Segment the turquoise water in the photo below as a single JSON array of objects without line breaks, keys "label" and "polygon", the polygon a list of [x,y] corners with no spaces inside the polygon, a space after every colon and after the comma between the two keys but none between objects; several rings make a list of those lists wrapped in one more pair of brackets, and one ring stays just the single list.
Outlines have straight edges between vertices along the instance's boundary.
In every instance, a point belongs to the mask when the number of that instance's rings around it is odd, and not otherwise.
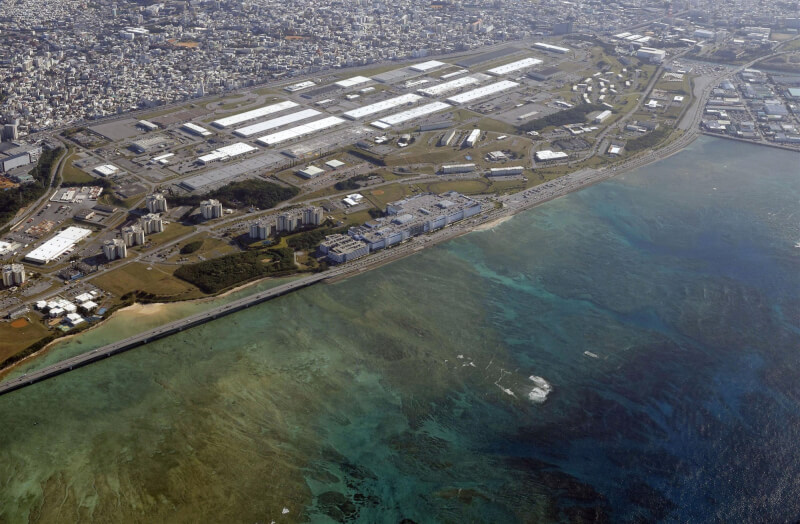
[{"label": "turquoise water", "polygon": [[[490,230],[471,234],[338,284],[316,286],[0,398],[0,522],[200,522],[400,522],[690,521],[766,522],[792,520],[800,513],[800,462],[795,451],[800,431],[800,275],[800,155],[703,137],[685,151],[662,162],[536,208]],[[553,387],[544,404],[531,401],[532,376],[543,378]],[[110,324],[69,343],[88,346],[113,335]]]}]

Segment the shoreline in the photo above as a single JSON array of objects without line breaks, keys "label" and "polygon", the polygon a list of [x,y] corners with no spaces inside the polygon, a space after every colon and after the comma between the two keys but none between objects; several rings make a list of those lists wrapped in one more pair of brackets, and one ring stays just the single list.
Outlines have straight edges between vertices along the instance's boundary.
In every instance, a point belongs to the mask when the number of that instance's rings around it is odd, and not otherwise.
[{"label": "shoreline", "polygon": [[[95,323],[89,327],[77,333],[69,334],[56,338],[35,352],[4,368],[0,368],[0,383],[13,371],[26,362],[45,355],[57,345],[94,330],[104,325],[120,313],[133,314],[137,316],[149,317],[159,313],[167,306],[178,304],[191,304],[208,302],[217,299],[226,297],[234,293],[267,281],[273,277],[266,277],[241,284],[217,295],[171,302],[155,302],[147,303],[137,302],[114,311],[110,316]],[[156,311],[145,311],[152,309]]]},{"label": "shoreline", "polygon": [[[441,243],[475,231],[487,231],[511,219],[514,215],[563,196],[670,157],[680,152],[701,136],[710,136],[716,138],[725,138],[717,135],[708,135],[697,129],[685,133],[659,150],[643,153],[620,165],[598,169],[583,169],[566,174],[537,186],[509,195],[500,195],[500,199],[506,198],[541,189],[549,184],[561,183],[561,187],[555,189],[551,195],[543,195],[517,207],[509,207],[506,203],[499,209],[488,211],[483,217],[483,222],[469,226],[462,224],[460,229],[454,229],[450,226],[438,231],[439,236],[417,237],[423,242],[415,242],[415,246],[402,245],[390,250],[384,250],[379,257],[370,260],[369,256],[355,261],[348,267],[342,267],[343,273],[322,278],[321,282],[333,284],[345,279],[382,266]],[[57,343],[92,330],[102,325],[120,311],[129,311],[132,307],[142,309],[148,306],[162,307],[168,304],[183,303],[205,302],[228,296],[233,293],[264,282],[273,277],[267,277],[242,284],[220,294],[201,298],[174,302],[136,303],[114,312],[112,316],[79,333],[58,338],[34,353],[8,367],[0,370],[0,382],[22,363],[43,355]],[[567,185],[567,178],[583,175],[584,178]],[[768,145],[751,142],[754,145]]]},{"label": "shoreline", "polygon": [[[671,152],[670,146],[675,146],[674,142],[666,145],[660,155],[658,150],[649,154],[654,156],[635,157],[620,166],[603,168],[598,170],[588,169],[597,176],[582,181],[566,188],[517,208],[504,207],[488,212],[484,217],[484,222],[447,235],[441,238],[429,238],[422,244],[410,251],[396,248],[382,251],[384,258],[369,260],[370,256],[354,261],[346,273],[325,278],[322,282],[333,284],[348,278],[382,266],[441,243],[474,231],[487,231],[509,220],[518,213],[566,195],[669,157],[681,151],[702,135],[699,131],[690,135],[684,134],[676,140],[687,139],[687,143]],[[15,369],[23,363],[42,356],[52,349],[56,344],[93,330],[103,325],[118,313],[136,307],[157,306],[162,307],[169,304],[204,302],[226,297],[235,292],[264,282],[271,277],[267,277],[242,284],[220,294],[206,297],[174,302],[136,303],[117,310],[108,318],[98,322],[89,328],[78,333],[66,335],[50,342],[41,349],[6,368],[0,370],[0,383]],[[525,193],[547,184],[562,181],[570,176],[586,172],[588,170],[577,170],[521,192]],[[448,226],[438,233],[448,232]]]},{"label": "shoreline", "polygon": [[[382,251],[384,258],[369,260],[369,256],[353,262],[346,273],[325,278],[323,282],[334,284],[345,279],[382,266],[443,242],[474,231],[487,231],[510,219],[516,214],[579,190],[669,157],[681,151],[704,133],[698,131],[682,134],[673,142],[665,145],[662,151],[657,150],[647,154],[643,153],[618,166],[598,169],[580,169],[515,194],[524,193],[568,178],[575,175],[588,172],[597,175],[582,180],[574,185],[557,190],[551,195],[545,196],[518,208],[509,208],[504,205],[502,208],[490,211],[484,216],[484,222],[448,235],[434,239],[429,237],[411,251],[403,250],[401,245],[392,250]],[[118,313],[134,307],[158,306],[162,307],[167,304],[205,302],[228,296],[233,293],[264,282],[271,277],[267,277],[242,284],[220,294],[182,301],[171,302],[135,303],[115,311],[111,316],[78,333],[58,337],[39,350],[6,368],[0,369],[0,382],[21,364],[46,354],[56,344],[93,330],[103,325]],[[675,150],[671,149],[682,141],[687,141]],[[438,232],[447,232],[450,226]]]}]

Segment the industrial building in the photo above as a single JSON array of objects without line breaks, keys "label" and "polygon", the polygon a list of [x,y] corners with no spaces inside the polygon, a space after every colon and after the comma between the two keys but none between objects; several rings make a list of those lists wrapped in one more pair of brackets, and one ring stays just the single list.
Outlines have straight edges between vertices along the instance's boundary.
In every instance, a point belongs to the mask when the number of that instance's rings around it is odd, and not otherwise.
[{"label": "industrial building", "polygon": [[154,193],[146,196],[146,204],[147,210],[151,213],[162,213],[168,211],[168,206],[166,198],[164,194],[160,193]]},{"label": "industrial building", "polygon": [[300,104],[290,101],[286,101],[274,104],[227,117],[211,122],[212,126],[220,128],[228,128],[248,121],[253,120],[298,106]]},{"label": "industrial building", "polygon": [[561,152],[555,152],[551,150],[543,150],[535,153],[535,160],[539,162],[547,162],[561,160],[568,158],[568,154]]},{"label": "industrial building", "polygon": [[463,142],[463,147],[469,148],[474,147],[478,140],[480,136],[481,130],[479,129],[473,129]]},{"label": "industrial building", "polygon": [[474,163],[463,163],[465,164],[460,164],[442,165],[440,171],[443,174],[462,173],[466,173],[474,171],[476,167]]},{"label": "industrial building", "polygon": [[433,86],[417,90],[417,92],[426,96],[433,97],[440,96],[467,86],[480,83],[480,77],[476,75],[472,76],[463,77]]},{"label": "industrial building", "polygon": [[145,244],[145,232],[140,225],[135,225],[123,227],[121,231],[121,237],[127,247]]},{"label": "industrial building", "polygon": [[404,105],[408,105],[419,101],[422,97],[416,94],[409,93],[351,110],[343,113],[343,116],[351,120],[356,120],[374,114],[390,110]]},{"label": "industrial building", "polygon": [[145,234],[152,234],[162,232],[164,231],[164,227],[162,218],[158,214],[150,213],[142,217],[140,223],[141,227]]},{"label": "industrial building", "polygon": [[319,249],[320,253],[326,256],[329,261],[336,264],[348,262],[367,255],[370,251],[368,245],[363,242],[342,234],[328,235],[320,244]]},{"label": "industrial building", "polygon": [[362,76],[355,76],[335,82],[335,86],[336,85],[343,88],[355,87],[354,86],[363,84],[372,81],[370,78]]},{"label": "industrial building", "polygon": [[424,62],[410,66],[410,69],[417,72],[426,72],[431,71],[449,64],[440,61],[434,60],[430,60],[425,62]]},{"label": "industrial building", "polygon": [[562,71],[557,67],[549,67],[529,72],[528,75],[532,79],[540,81],[546,81],[551,79]]},{"label": "industrial building", "polygon": [[96,166],[93,170],[95,173],[104,178],[112,175],[118,172],[120,170],[116,166],[109,164],[103,164],[105,165]]},{"label": "industrial building", "polygon": [[306,167],[297,171],[298,175],[306,179],[314,178],[326,172],[322,169],[312,165]]},{"label": "industrial building", "polygon": [[305,81],[284,87],[284,90],[291,93],[298,92],[312,87],[316,85],[316,83],[312,81]]},{"label": "industrial building", "polygon": [[462,93],[447,98],[447,102],[459,105],[468,103],[483,98],[494,95],[513,88],[519,86],[519,83],[511,81],[504,80]]},{"label": "industrial building", "polygon": [[428,193],[421,194],[388,204],[386,209],[388,216],[365,223],[364,225],[350,228],[348,234],[355,239],[365,242],[369,247],[370,252],[385,248],[424,233],[434,231],[453,223],[475,215],[481,211],[480,203],[459,193],[452,191],[439,195]]},{"label": "industrial building", "polygon": [[543,63],[542,60],[534,58],[526,58],[487,70],[487,73],[493,76],[500,76],[530,68]]},{"label": "industrial building", "polygon": [[153,131],[157,131],[159,128],[159,126],[147,120],[139,120],[136,125],[141,128],[148,132]]},{"label": "industrial building", "polygon": [[385,117],[371,123],[372,126],[381,129],[387,129],[393,126],[426,116],[437,112],[452,108],[451,105],[441,102],[434,102],[432,103],[417,107]]},{"label": "industrial building", "polygon": [[221,217],[223,214],[223,207],[221,203],[217,200],[213,199],[209,199],[201,202],[200,208],[201,214],[204,219],[213,219]]},{"label": "industrial building", "polygon": [[0,158],[0,170],[7,172],[16,168],[29,165],[37,162],[41,154],[42,150],[41,146],[20,145],[22,146],[14,147],[5,151],[5,157]]},{"label": "industrial building", "polygon": [[208,154],[199,157],[198,160],[201,164],[207,164],[212,162],[228,160],[235,157],[257,150],[257,148],[246,143],[238,142],[215,150]]},{"label": "industrial building", "polygon": [[561,54],[569,53],[569,48],[557,46],[541,42],[537,42],[531,45],[533,47],[540,50]]},{"label": "industrial building", "polygon": [[169,142],[167,137],[161,135],[151,136],[130,142],[129,149],[137,153],[146,153],[160,147]]},{"label": "industrial building", "polygon": [[453,140],[455,136],[456,132],[455,130],[450,130],[442,136],[439,141],[438,144],[439,147],[449,146]]},{"label": "industrial building", "polygon": [[4,287],[9,287],[22,285],[26,280],[26,274],[24,266],[21,264],[9,264],[2,267],[2,282]]},{"label": "industrial building", "polygon": [[612,114],[612,110],[605,110],[595,116],[594,121],[594,123],[600,124],[601,123],[605,120]]},{"label": "industrial building", "polygon": [[282,131],[262,137],[257,139],[257,142],[265,146],[272,146],[318,132],[332,128],[342,124],[346,121],[340,117],[328,117]]},{"label": "industrial building", "polygon": [[661,63],[665,59],[666,53],[664,50],[656,49],[647,47],[643,47],[638,50],[636,55],[637,57],[648,61],[654,63]]},{"label": "industrial building", "polygon": [[261,122],[235,130],[234,134],[241,137],[249,137],[256,134],[261,133],[287,125],[314,117],[321,114],[319,111],[312,109],[306,109],[300,111],[281,116],[276,118]]},{"label": "industrial building", "polygon": [[122,239],[113,239],[104,241],[102,249],[107,260],[110,261],[127,257],[127,247],[125,241]]},{"label": "industrial building", "polygon": [[490,177],[509,176],[521,175],[524,171],[524,167],[520,166],[506,166],[508,167],[490,168],[486,176]]},{"label": "industrial building", "polygon": [[46,264],[57,258],[69,250],[73,249],[77,243],[90,235],[92,231],[88,229],[71,226],[57,234],[52,238],[26,255],[24,259],[35,263]]},{"label": "industrial building", "polygon": [[203,127],[193,123],[189,122],[182,125],[181,129],[191,134],[199,136],[210,136],[212,133]]}]

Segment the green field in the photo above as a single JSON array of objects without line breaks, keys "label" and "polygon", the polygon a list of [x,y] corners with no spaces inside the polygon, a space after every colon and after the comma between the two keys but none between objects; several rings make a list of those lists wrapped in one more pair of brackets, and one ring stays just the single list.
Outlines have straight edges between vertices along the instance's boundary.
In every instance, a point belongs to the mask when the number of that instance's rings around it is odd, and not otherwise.
[{"label": "green field", "polygon": [[148,250],[171,241],[194,231],[196,228],[192,226],[188,226],[175,222],[171,222],[165,226],[165,230],[163,232],[150,235],[147,238],[148,244],[147,248]]},{"label": "green field", "polygon": [[80,183],[91,182],[96,179],[73,165],[73,162],[78,159],[77,153],[74,153],[64,160],[61,173],[63,183]]},{"label": "green field", "polygon": [[[0,322],[0,362],[1,362],[19,352],[50,334],[49,330],[36,319],[33,323],[28,323],[25,327],[13,328],[10,322]],[[34,319],[33,315],[29,316]]]},{"label": "green field", "polygon": [[200,297],[202,293],[198,288],[173,276],[174,267],[169,266],[147,265],[135,262],[109,272],[93,279],[93,283],[105,290],[118,296],[134,291],[140,291],[158,296],[164,300],[182,300]]},{"label": "green field", "polygon": [[196,262],[201,260],[201,258],[206,259],[215,258],[238,251],[236,247],[223,240],[209,236],[206,232],[193,236],[177,245],[179,249],[190,243],[198,241],[202,241],[202,246],[196,251],[190,254],[182,254],[178,253],[172,256],[169,260],[173,262],[181,258],[185,258],[190,262]]}]

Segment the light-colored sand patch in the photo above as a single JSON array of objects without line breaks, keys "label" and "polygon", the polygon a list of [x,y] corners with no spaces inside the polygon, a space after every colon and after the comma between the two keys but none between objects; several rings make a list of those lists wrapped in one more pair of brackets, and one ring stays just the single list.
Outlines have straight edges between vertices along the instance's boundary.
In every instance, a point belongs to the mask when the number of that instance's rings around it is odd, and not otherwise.
[{"label": "light-colored sand patch", "polygon": [[490,230],[499,225],[513,218],[513,215],[509,215],[485,224],[483,224],[474,228],[475,231],[485,231]]}]

